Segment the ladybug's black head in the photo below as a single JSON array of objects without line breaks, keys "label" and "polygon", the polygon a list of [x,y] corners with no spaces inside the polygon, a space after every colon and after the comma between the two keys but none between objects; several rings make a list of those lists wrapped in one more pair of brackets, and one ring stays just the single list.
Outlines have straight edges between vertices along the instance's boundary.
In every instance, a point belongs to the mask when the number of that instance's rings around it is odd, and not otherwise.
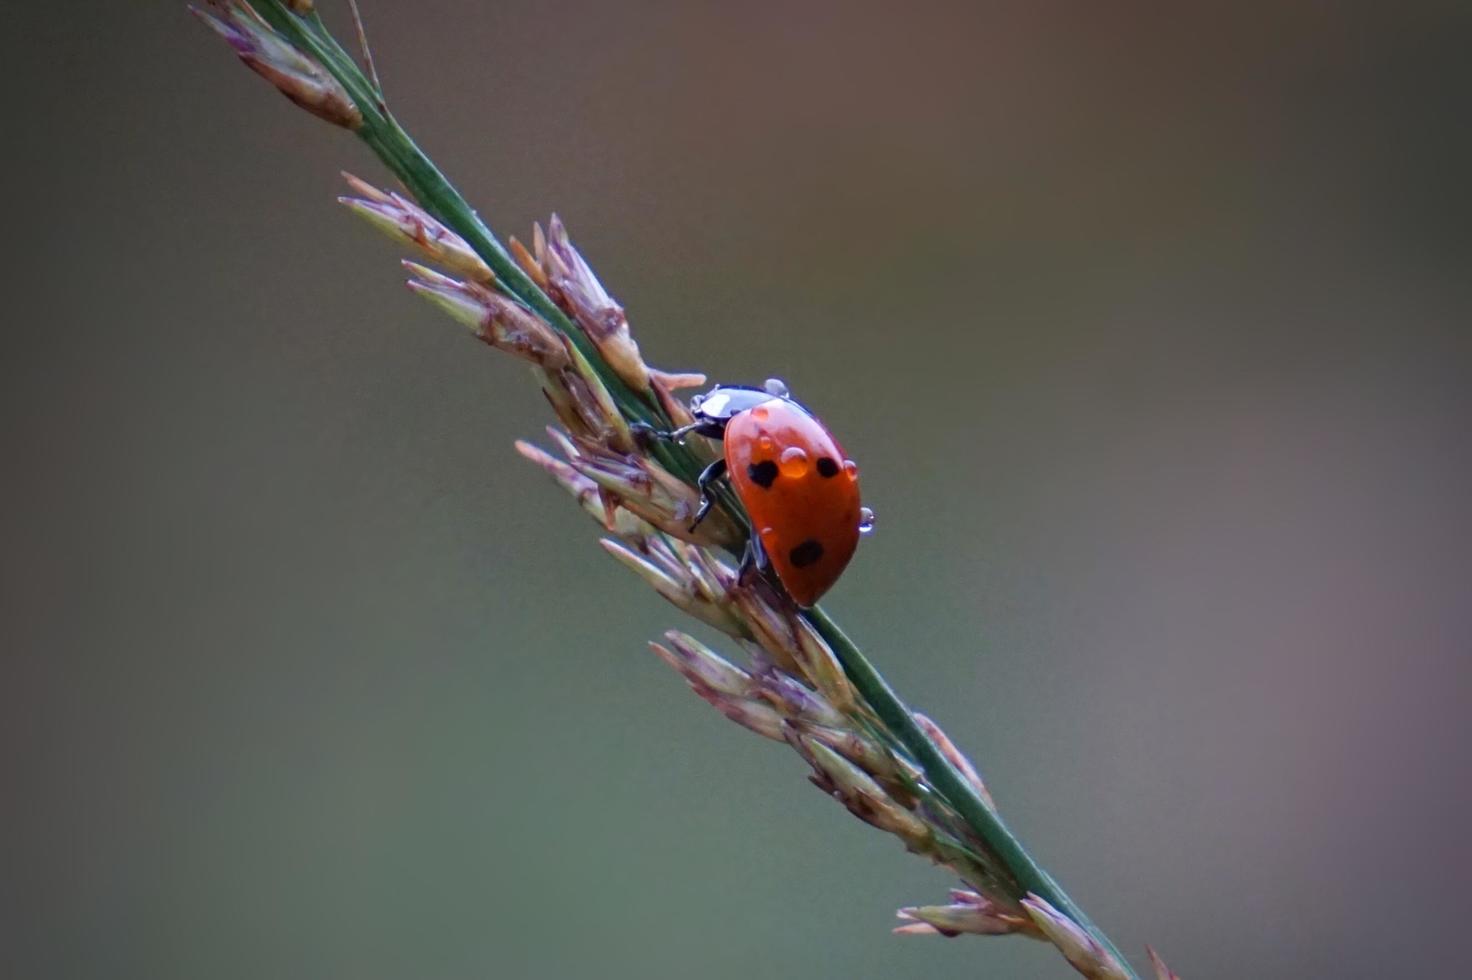
[{"label": "ladybug's black head", "polygon": [[777,398],[788,398],[788,390],[785,384],[777,379],[769,379],[762,388],[746,386],[717,386],[704,395],[697,395],[691,400],[690,409],[697,419],[721,424],[740,413]]}]

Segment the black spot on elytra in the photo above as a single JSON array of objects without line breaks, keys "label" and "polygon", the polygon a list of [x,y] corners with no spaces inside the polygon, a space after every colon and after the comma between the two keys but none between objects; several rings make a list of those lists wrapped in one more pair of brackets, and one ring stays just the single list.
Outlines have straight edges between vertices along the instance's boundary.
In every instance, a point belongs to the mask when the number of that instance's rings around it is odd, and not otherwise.
[{"label": "black spot on elytra", "polygon": [[790,551],[788,556],[791,563],[794,567],[801,568],[808,566],[820,560],[824,552],[822,544],[814,539],[807,539]]},{"label": "black spot on elytra", "polygon": [[824,456],[819,458],[816,464],[817,471],[823,478],[830,478],[836,476],[840,469],[835,460],[830,457]]},{"label": "black spot on elytra", "polygon": [[765,489],[769,489],[777,477],[779,472],[777,464],[770,460],[749,464],[747,471],[749,478],[757,485]]}]

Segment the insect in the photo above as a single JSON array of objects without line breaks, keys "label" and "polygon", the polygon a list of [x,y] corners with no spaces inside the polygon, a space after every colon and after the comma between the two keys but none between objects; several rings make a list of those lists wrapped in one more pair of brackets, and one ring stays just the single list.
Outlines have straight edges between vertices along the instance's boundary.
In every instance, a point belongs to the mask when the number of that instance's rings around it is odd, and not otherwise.
[{"label": "insect", "polygon": [[693,531],[714,504],[713,486],[726,478],[751,518],[752,531],[742,565],[772,570],[784,588],[800,606],[811,606],[836,582],[854,554],[860,537],[873,527],[873,513],[860,504],[857,467],[819,420],[790,398],[786,385],[773,378],[762,387],[718,386],[691,401],[693,423],[663,435],[676,439],[689,431],[723,440],[724,456],[707,467],[697,478],[702,500],[691,525]]}]

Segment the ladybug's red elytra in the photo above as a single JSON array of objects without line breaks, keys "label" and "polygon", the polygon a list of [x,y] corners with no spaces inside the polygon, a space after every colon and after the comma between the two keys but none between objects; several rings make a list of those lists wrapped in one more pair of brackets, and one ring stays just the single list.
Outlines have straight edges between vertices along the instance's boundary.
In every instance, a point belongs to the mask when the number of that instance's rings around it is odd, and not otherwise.
[{"label": "ladybug's red elytra", "polygon": [[677,438],[690,431],[723,440],[724,455],[700,474],[701,505],[690,528],[697,526],[712,506],[711,486],[716,481],[726,477],[751,518],[752,532],[743,562],[763,569],[770,567],[793,600],[803,607],[811,606],[836,582],[855,552],[859,538],[873,526],[873,513],[860,505],[857,468],[823,424],[789,396],[785,383],[772,379],[763,388],[719,386],[690,402],[694,422],[667,435]]}]

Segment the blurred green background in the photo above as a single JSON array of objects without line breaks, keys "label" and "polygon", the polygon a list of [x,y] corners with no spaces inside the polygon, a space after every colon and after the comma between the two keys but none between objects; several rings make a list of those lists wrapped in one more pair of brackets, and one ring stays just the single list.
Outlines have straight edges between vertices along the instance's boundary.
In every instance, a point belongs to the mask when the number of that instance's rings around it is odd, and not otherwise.
[{"label": "blurred green background", "polygon": [[[1136,960],[1151,941],[1186,978],[1451,976],[1464,970],[1472,678],[1472,450],[1468,4],[634,4],[363,1],[392,106],[504,236],[556,210],[631,317],[650,361],[744,383],[782,375],[858,457],[881,524],[827,604],[904,693],[973,753],[1023,838]],[[174,2],[6,5],[0,35],[7,107],[8,296],[0,368],[0,975],[21,978],[1063,977],[1051,951],[1019,940],[891,938],[895,906],[939,899],[950,882],[807,787],[797,758],[720,720],[643,648],[678,616],[595,548],[596,528],[510,449],[549,415],[526,374],[404,291],[394,249],[337,207],[338,167],[382,178],[364,148],[285,104]]]}]

